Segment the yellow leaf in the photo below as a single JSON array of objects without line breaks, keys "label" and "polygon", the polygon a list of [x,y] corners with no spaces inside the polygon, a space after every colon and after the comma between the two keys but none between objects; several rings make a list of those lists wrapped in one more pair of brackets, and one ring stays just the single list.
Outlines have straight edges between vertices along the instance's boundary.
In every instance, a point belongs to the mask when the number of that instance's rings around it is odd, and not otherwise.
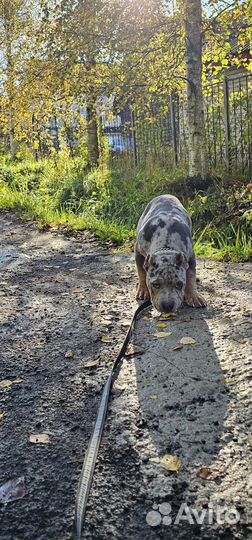
[{"label": "yellow leaf", "polygon": [[170,471],[178,471],[182,468],[182,464],[181,460],[177,457],[170,454],[167,454],[163,456],[160,461],[160,465],[164,468]]},{"label": "yellow leaf", "polygon": [[5,417],[5,414],[4,413],[0,413],[0,421],[3,421]]},{"label": "yellow leaf", "polygon": [[2,380],[0,383],[0,388],[7,388],[11,386],[11,385],[15,382],[7,379],[6,380]]},{"label": "yellow leaf", "polygon": [[0,383],[0,388],[8,388],[12,386],[14,384],[19,384],[23,382],[23,379],[10,380],[6,379],[7,380],[2,380]]},{"label": "yellow leaf", "polygon": [[111,343],[111,338],[109,336],[105,335],[104,334],[101,338],[102,342],[105,343]]},{"label": "yellow leaf", "polygon": [[186,337],[181,338],[180,343],[184,345],[191,345],[196,343],[196,340],[190,337],[184,336]]},{"label": "yellow leaf", "polygon": [[158,333],[154,333],[153,335],[158,338],[164,338],[169,336],[173,333],[171,332],[156,332]]},{"label": "yellow leaf", "polygon": [[166,320],[176,317],[176,314],[171,312],[172,313],[161,313],[160,318],[159,316],[160,320]]},{"label": "yellow leaf", "polygon": [[152,394],[150,397],[150,399],[155,400],[157,400],[158,396],[156,394]]},{"label": "yellow leaf", "polygon": [[41,433],[37,434],[34,434],[30,435],[29,440],[32,443],[39,444],[37,443],[48,444],[49,440],[49,436],[45,433]]},{"label": "yellow leaf", "polygon": [[157,327],[158,328],[162,329],[167,328],[167,324],[165,323],[160,323],[156,324]]}]

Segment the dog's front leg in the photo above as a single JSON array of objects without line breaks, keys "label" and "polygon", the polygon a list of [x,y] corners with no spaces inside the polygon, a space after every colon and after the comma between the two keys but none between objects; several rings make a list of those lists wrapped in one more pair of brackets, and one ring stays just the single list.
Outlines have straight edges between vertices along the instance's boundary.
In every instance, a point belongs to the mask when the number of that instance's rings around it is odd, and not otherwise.
[{"label": "dog's front leg", "polygon": [[136,249],[135,253],[135,257],[138,275],[139,281],[137,289],[136,298],[136,299],[141,300],[148,300],[150,297],[149,291],[146,282],[146,273],[143,267],[145,259],[143,255],[141,255]]},{"label": "dog's front leg", "polygon": [[189,266],[187,270],[186,277],[186,285],[185,290],[184,297],[186,304],[192,307],[202,307],[206,306],[206,302],[204,298],[199,294],[197,290],[196,277],[196,260],[194,254],[189,260]]}]

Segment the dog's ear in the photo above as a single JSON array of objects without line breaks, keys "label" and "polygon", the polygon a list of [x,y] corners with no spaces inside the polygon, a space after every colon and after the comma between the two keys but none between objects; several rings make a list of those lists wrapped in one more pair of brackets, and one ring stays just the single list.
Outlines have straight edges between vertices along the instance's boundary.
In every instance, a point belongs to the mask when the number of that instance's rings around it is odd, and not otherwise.
[{"label": "dog's ear", "polygon": [[176,262],[178,266],[182,266],[186,269],[187,269],[189,265],[188,264],[188,260],[185,254],[181,252],[177,255],[176,260]]},{"label": "dog's ear", "polygon": [[145,270],[149,270],[147,269],[152,265],[154,261],[154,257],[152,255],[148,254],[145,259],[143,267]]}]

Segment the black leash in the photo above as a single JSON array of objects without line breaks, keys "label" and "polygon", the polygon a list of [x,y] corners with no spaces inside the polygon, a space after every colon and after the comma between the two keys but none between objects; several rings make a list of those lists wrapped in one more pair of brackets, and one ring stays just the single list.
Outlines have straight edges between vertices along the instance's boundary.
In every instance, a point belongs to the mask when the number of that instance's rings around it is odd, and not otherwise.
[{"label": "black leash", "polygon": [[86,509],[89,494],[92,482],[97,456],[102,436],[106,418],[110,393],[114,382],[118,375],[121,367],[123,358],[127,349],[132,333],[134,329],[136,320],[139,313],[151,305],[151,301],[144,301],[136,310],[132,319],[126,336],[120,351],[113,365],[111,373],[108,378],[103,390],[102,396],[94,428],[86,453],[79,481],[77,492],[75,510],[75,518],[77,535],[77,539],[80,540]]}]

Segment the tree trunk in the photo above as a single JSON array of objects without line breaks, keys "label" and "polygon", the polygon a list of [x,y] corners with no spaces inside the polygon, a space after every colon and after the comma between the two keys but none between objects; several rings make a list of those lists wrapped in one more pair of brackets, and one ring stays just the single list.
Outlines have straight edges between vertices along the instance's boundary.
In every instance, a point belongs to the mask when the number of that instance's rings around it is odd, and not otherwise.
[{"label": "tree trunk", "polygon": [[186,65],[187,87],[187,117],[189,160],[189,177],[199,176],[204,178],[206,174],[206,158],[205,143],[204,120],[203,98],[202,91],[202,13],[201,0],[185,0],[185,22],[186,44]]},{"label": "tree trunk", "polygon": [[9,119],[9,149],[12,156],[14,156],[16,151],[14,138],[15,136],[15,106],[14,102],[15,94],[15,82],[14,65],[12,49],[12,38],[11,34],[12,20],[12,14],[11,7],[8,2],[4,2],[3,6],[4,26],[4,31],[5,45],[6,55],[7,71],[6,69],[7,77],[6,87],[8,99]]},{"label": "tree trunk", "polygon": [[90,167],[94,167],[98,165],[99,161],[99,155],[98,132],[98,126],[96,106],[97,94],[93,82],[93,78],[96,72],[96,61],[94,55],[90,53],[87,59],[85,67],[87,83],[88,90],[86,94],[86,109],[87,131],[88,162]]},{"label": "tree trunk", "polygon": [[12,156],[16,155],[15,154],[16,148],[14,137],[15,137],[15,117],[14,94],[14,75],[12,55],[11,44],[8,38],[6,45],[7,45],[7,83],[6,85],[8,97],[9,119],[9,149]]},{"label": "tree trunk", "polygon": [[97,116],[94,103],[89,101],[87,104],[86,115],[87,113],[87,138],[88,156],[89,164],[92,168],[92,166],[97,166],[99,161],[99,156],[98,133],[98,129]]}]

